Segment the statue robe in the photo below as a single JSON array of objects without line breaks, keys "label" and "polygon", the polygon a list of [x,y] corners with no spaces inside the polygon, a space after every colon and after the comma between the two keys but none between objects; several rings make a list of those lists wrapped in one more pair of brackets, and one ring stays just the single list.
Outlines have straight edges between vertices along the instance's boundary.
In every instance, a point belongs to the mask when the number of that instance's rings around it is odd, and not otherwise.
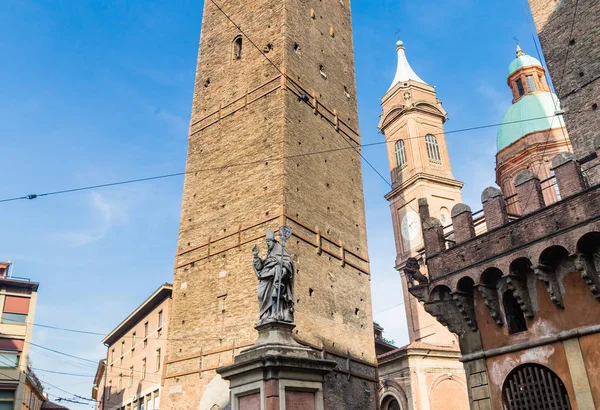
[{"label": "statue robe", "polygon": [[[256,274],[259,280],[258,291],[258,296],[260,311],[260,322],[270,319],[289,321],[293,321],[293,287],[294,265],[291,256],[283,250],[282,245],[276,242],[271,250],[264,259],[255,256],[253,264]],[[276,311],[277,301],[277,287],[280,277],[281,261],[283,255],[283,276],[281,281],[280,308],[281,315],[278,316]]]}]

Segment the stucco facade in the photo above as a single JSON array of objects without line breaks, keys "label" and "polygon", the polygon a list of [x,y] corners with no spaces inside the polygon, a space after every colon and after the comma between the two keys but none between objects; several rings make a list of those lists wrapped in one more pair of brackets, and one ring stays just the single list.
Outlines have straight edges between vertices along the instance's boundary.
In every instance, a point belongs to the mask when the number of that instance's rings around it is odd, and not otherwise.
[{"label": "stucco facade", "polygon": [[28,279],[13,277],[10,273],[10,263],[0,262],[0,306],[2,306],[2,316],[0,322],[0,391],[2,395],[0,402],[12,403],[14,410],[33,408],[37,410],[41,405],[43,398],[41,391],[35,382],[35,375],[28,375],[33,371],[28,367],[28,362],[39,284]]},{"label": "stucco facade", "polygon": [[521,218],[509,222],[504,198],[499,190],[492,188],[485,189],[482,199],[488,225],[488,233],[475,236],[470,208],[460,205],[453,211],[453,228],[458,242],[447,248],[439,221],[421,214],[426,225],[425,238],[429,283],[413,286],[409,291],[424,304],[424,308],[459,336],[463,364],[467,373],[472,408],[507,409],[526,409],[527,403],[538,399],[542,406],[548,406],[547,400],[555,400],[557,409],[595,409],[600,397],[596,379],[600,318],[600,213],[600,186],[587,187],[578,163],[568,154],[561,154],[552,161],[562,200],[548,206],[544,202],[539,179],[530,171],[522,171],[514,182],[525,213]]},{"label": "stucco facade", "polygon": [[386,139],[393,190],[385,196],[390,203],[397,252],[395,267],[401,273],[410,344],[406,346],[378,355],[380,386],[380,406],[381,410],[436,409],[466,409],[468,405],[465,376],[459,358],[457,338],[423,309],[422,305],[408,294],[410,282],[404,274],[404,268],[409,257],[423,257],[423,238],[418,213],[418,198],[427,198],[431,204],[431,213],[442,220],[445,225],[449,225],[452,206],[462,201],[461,189],[462,183],[455,180],[453,176],[443,127],[447,116],[433,86],[427,84],[414,72],[406,58],[404,44],[397,42],[398,68],[391,87],[382,99],[382,113],[379,126]]},{"label": "stucco facade", "polygon": [[102,340],[107,348],[107,357],[99,363],[92,395],[97,401],[96,408],[100,410],[156,410],[160,409],[161,383],[163,374],[170,316],[172,287],[170,284],[164,284],[159,288],[108,335]]}]

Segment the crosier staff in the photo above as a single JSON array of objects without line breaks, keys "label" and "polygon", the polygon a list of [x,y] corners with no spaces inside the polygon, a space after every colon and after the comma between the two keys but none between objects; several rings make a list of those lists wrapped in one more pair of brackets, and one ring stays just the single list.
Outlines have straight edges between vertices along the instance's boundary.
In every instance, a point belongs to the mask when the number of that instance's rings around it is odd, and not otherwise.
[{"label": "crosier staff", "polygon": [[292,232],[292,228],[289,226],[283,226],[279,228],[278,233],[281,240],[282,251],[280,265],[277,293],[277,301],[276,310],[278,319],[281,319],[280,304],[281,288],[283,272],[284,257],[285,251],[285,246],[286,242],[291,236]]}]

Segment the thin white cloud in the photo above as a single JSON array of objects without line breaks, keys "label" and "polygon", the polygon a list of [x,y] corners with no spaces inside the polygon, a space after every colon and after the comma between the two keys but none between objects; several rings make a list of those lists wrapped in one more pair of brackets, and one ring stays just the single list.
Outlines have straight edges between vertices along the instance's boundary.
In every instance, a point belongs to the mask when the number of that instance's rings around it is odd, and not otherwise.
[{"label": "thin white cloud", "polygon": [[92,219],[96,221],[94,225],[87,229],[69,231],[57,233],[53,235],[60,240],[64,241],[69,247],[80,247],[102,239],[106,236],[115,224],[119,224],[126,223],[128,219],[128,206],[123,202],[108,198],[107,196],[97,192],[92,192],[88,199],[88,206],[92,215]]}]

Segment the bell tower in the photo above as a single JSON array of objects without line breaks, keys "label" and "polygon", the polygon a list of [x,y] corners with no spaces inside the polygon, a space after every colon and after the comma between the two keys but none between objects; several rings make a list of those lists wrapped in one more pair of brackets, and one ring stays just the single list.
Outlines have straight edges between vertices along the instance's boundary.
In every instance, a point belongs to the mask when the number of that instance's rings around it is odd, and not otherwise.
[{"label": "bell tower", "polygon": [[287,224],[293,231],[285,246],[296,265],[294,289],[295,341],[318,351],[322,358],[337,362],[336,370],[326,376],[324,385],[325,409],[374,410],[377,406],[376,366],[362,179],[356,93],[350,2],[310,0],[205,0],[188,144],[187,171],[184,184],[179,235],[174,274],[173,298],[166,363],[161,373],[164,385],[160,410],[205,410],[229,408],[229,385],[214,371],[228,365],[244,349],[256,343],[259,312],[252,249],[255,245],[265,252],[265,232]]},{"label": "bell tower", "polygon": [[424,82],[413,70],[407,60],[403,41],[397,42],[398,64],[396,75],[391,86],[382,99],[383,112],[379,126],[387,141],[388,158],[392,177],[392,191],[385,197],[390,203],[397,250],[396,266],[403,278],[403,289],[410,341],[428,343],[433,345],[450,346],[455,345],[455,336],[425,311],[415,298],[409,297],[406,279],[403,272],[406,261],[409,257],[418,257],[423,248],[423,242],[420,218],[418,212],[418,198],[427,198],[432,216],[439,219],[444,226],[451,225],[451,210],[454,205],[461,202],[461,190],[463,183],[455,180],[452,173],[444,131],[444,124],[447,119],[447,114],[437,96],[434,87]]}]

